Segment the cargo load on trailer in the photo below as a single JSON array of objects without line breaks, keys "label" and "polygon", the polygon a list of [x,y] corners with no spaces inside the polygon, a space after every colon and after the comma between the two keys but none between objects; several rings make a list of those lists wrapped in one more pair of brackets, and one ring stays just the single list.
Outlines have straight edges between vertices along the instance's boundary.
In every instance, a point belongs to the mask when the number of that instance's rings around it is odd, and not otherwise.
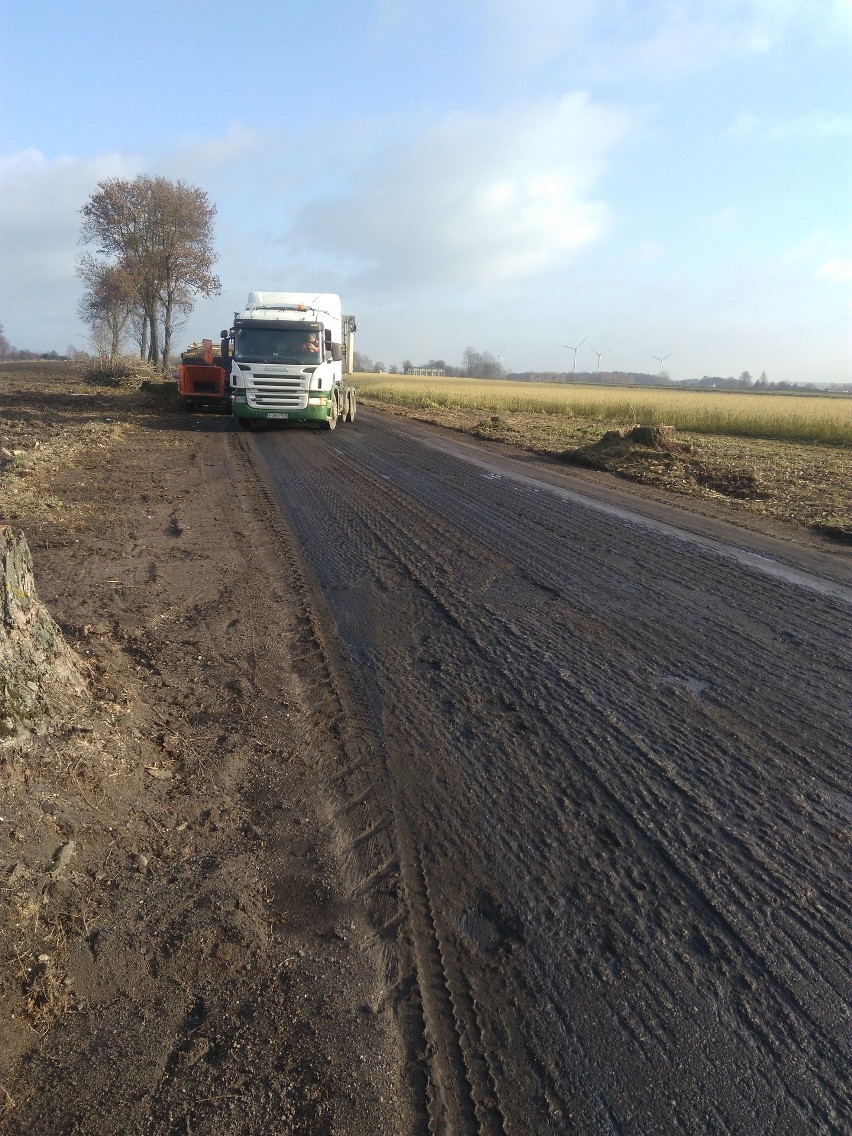
[{"label": "cargo load on trailer", "polygon": [[343,382],[343,374],[352,374],[356,325],[353,317],[342,314],[340,298],[336,294],[256,291],[249,294],[246,309],[235,314],[233,328],[222,332],[222,354],[231,353],[229,376],[232,412],[243,428],[250,429],[260,423],[312,423],[333,430],[338,422],[353,422],[356,411],[355,389]]},{"label": "cargo load on trailer", "polygon": [[229,349],[226,343],[221,354],[214,354],[212,339],[205,339],[200,343],[194,343],[181,354],[181,364],[177,374],[178,380],[178,392],[186,408],[190,411],[201,405],[214,406],[230,409],[230,360],[227,353]]}]

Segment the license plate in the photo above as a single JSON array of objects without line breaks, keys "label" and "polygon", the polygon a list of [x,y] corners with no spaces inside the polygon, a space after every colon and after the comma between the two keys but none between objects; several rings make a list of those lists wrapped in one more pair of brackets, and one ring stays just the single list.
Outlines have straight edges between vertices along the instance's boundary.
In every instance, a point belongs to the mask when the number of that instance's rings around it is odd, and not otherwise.
[{"label": "license plate", "polygon": [[268,419],[285,420],[289,418],[288,413],[268,413],[266,416]]}]

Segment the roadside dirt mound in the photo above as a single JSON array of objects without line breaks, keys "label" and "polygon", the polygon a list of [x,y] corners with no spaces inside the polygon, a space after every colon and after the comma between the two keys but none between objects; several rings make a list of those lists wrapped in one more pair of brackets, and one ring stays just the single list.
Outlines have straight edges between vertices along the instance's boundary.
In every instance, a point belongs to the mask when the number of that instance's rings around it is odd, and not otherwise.
[{"label": "roadside dirt mound", "polygon": [[600,439],[586,446],[565,450],[561,456],[564,461],[589,468],[617,474],[635,481],[656,480],[662,468],[669,470],[678,465],[684,467],[684,476],[687,476],[687,459],[692,447],[678,442],[672,426],[637,426],[607,431]]},{"label": "roadside dirt mound", "polygon": [[9,739],[27,731],[40,729],[49,715],[58,713],[70,703],[86,696],[86,686],[77,657],[66,643],[59,628],[37,596],[30,551],[23,535],[3,525],[0,529],[0,579],[2,583],[2,609],[0,619],[0,739]]},{"label": "roadside dirt mound", "polygon": [[616,474],[637,482],[658,482],[662,470],[686,484],[691,484],[727,498],[751,500],[766,497],[766,490],[755,470],[697,460],[693,456],[693,446],[678,440],[672,427],[667,425],[638,426],[608,431],[597,441],[589,445],[564,451],[561,459],[573,464]]},{"label": "roadside dirt mound", "polygon": [[650,453],[656,460],[667,459],[672,463],[690,448],[676,441],[673,427],[665,425],[653,426],[638,426],[608,431],[597,441],[585,446],[564,451],[562,455],[564,460],[591,468],[614,471],[627,464],[633,464],[637,458],[644,458]]}]

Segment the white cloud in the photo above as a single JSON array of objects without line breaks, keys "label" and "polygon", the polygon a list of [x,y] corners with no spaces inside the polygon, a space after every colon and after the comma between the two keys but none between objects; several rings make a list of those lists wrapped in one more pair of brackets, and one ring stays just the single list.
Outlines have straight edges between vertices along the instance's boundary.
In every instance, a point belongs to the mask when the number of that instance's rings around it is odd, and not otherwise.
[{"label": "white cloud", "polygon": [[730,128],[730,133],[737,137],[748,137],[758,130],[761,126],[761,120],[755,115],[749,112],[745,112],[740,114]]},{"label": "white cloud", "polygon": [[646,239],[638,242],[635,246],[626,253],[625,259],[636,264],[651,264],[662,260],[666,254],[666,248],[663,243],[655,240]]},{"label": "white cloud", "polygon": [[816,274],[819,278],[826,279],[830,281],[841,283],[852,281],[852,259],[843,259],[837,258],[825,262],[818,267]]},{"label": "white cloud", "polygon": [[169,178],[202,183],[207,186],[216,181],[230,181],[234,176],[245,175],[245,169],[260,159],[268,151],[271,140],[268,133],[233,121],[221,136],[204,138],[192,137],[181,140],[168,155],[156,161],[155,168],[150,172]]},{"label": "white cloud", "polygon": [[51,160],[34,148],[0,158],[3,207],[0,211],[0,250],[4,266],[0,316],[8,336],[16,346],[39,349],[42,343],[22,341],[32,336],[31,326],[41,324],[32,314],[39,311],[52,327],[60,325],[68,329],[62,333],[66,338],[78,330],[75,310],[80,288],[75,276],[75,262],[79,254],[80,208],[103,178],[132,176],[138,171],[136,159],[112,152],[85,159],[65,155]]},{"label": "white cloud", "polygon": [[594,194],[611,152],[622,141],[631,119],[624,111],[593,104],[585,94],[572,94],[553,101],[493,115],[452,113],[411,142],[394,145],[354,173],[346,195],[307,207],[295,227],[301,238],[337,257],[348,258],[353,276],[390,290],[404,281],[407,287],[482,288],[516,281],[565,261],[573,251],[603,237],[611,222],[608,206]]},{"label": "white cloud", "polygon": [[852,134],[852,116],[838,114],[824,110],[819,109],[785,119],[761,118],[751,113],[744,113],[738,116],[730,129],[731,134],[738,137],[749,137],[757,134],[773,140],[799,140],[808,141],[824,139],[839,138]]},{"label": "white cloud", "polygon": [[586,77],[620,79],[642,75],[662,80],[709,69],[726,60],[763,56],[790,42],[811,40],[829,47],[852,33],[852,7],[847,0],[605,0],[538,0],[534,13],[514,0],[475,0],[486,21],[490,51],[501,62],[534,69],[558,58],[571,66],[576,82],[584,82]]},{"label": "white cloud", "polygon": [[841,280],[844,267],[851,263],[848,255],[849,243],[849,236],[840,236],[828,230],[818,229],[811,232],[783,250],[779,258],[779,264],[789,270],[811,272],[823,278]]},{"label": "white cloud", "polygon": [[739,219],[739,215],[738,211],[735,207],[729,206],[723,208],[714,214],[705,219],[705,223],[709,228],[717,230],[724,230],[728,229],[737,223]]},{"label": "white cloud", "polygon": [[842,137],[852,134],[852,116],[835,114],[822,110],[816,110],[809,113],[773,123],[769,126],[768,133],[771,138],[784,139],[788,138],[809,140],[823,138]]}]

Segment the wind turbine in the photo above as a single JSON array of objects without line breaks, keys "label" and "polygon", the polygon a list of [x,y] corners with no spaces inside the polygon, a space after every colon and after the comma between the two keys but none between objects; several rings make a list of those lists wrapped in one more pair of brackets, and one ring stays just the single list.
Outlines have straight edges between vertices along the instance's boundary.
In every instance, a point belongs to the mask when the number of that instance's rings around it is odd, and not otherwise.
[{"label": "wind turbine", "polygon": [[576,373],[576,358],[577,352],[582,344],[586,342],[587,337],[583,337],[585,338],[575,347],[568,345],[563,345],[566,349],[574,351],[573,365],[572,369],[572,373]]},{"label": "wind turbine", "polygon": [[603,352],[599,352],[592,348],[589,349],[595,354],[596,354],[598,358],[598,365],[597,370],[600,371],[600,363],[602,355],[610,352],[613,349],[607,349]]},{"label": "wind turbine", "polygon": [[663,372],[663,364],[664,360],[671,356],[669,352],[668,354],[662,357],[652,355],[652,357],[660,363],[660,374],[664,373]]}]

